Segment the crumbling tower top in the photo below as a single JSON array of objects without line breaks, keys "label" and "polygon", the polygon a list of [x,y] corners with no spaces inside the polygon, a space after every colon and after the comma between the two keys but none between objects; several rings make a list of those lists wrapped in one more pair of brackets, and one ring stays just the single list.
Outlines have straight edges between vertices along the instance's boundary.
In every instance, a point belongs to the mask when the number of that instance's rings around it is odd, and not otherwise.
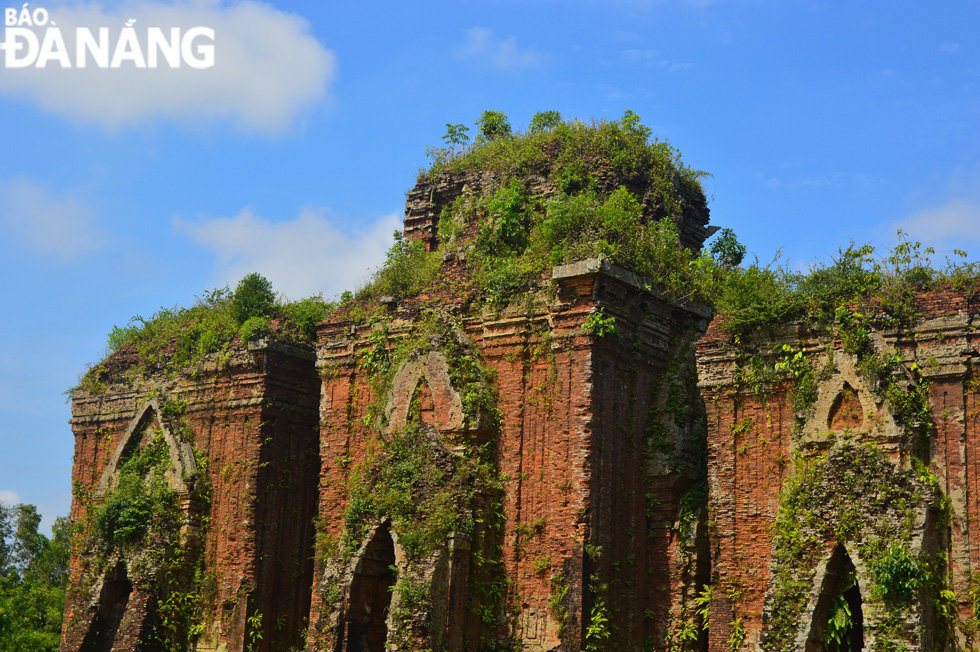
[{"label": "crumbling tower top", "polygon": [[590,190],[605,197],[620,187],[626,187],[640,202],[643,221],[658,221],[669,217],[678,227],[681,245],[697,255],[705,240],[718,229],[708,226],[709,210],[699,180],[705,173],[687,167],[681,160],[678,151],[665,141],[650,139],[650,130],[640,124],[636,115],[628,111],[620,121],[562,122],[551,128],[481,140],[463,151],[436,150],[436,157],[430,168],[421,173],[414,188],[407,193],[404,232],[407,239],[425,241],[430,251],[438,248],[439,221],[443,210],[465,194],[488,194],[516,178],[521,180],[529,193],[546,202]]}]

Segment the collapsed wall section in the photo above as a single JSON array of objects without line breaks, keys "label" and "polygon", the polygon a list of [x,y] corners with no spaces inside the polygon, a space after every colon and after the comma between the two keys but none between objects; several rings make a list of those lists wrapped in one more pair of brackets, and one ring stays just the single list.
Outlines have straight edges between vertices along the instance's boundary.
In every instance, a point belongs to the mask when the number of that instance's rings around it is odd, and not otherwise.
[{"label": "collapsed wall section", "polygon": [[[312,547],[318,461],[316,446],[317,382],[310,350],[261,340],[246,349],[235,346],[223,359],[213,356],[195,369],[169,374],[158,370],[127,374],[140,362],[134,352],[121,351],[100,366],[101,392],[78,391],[72,401],[72,426],[76,444],[72,519],[81,527],[73,545],[71,585],[65,619],[63,650],[159,650],[195,643],[195,649],[242,649],[253,640],[257,651],[270,649],[271,642],[301,646],[308,610],[312,568],[309,552]],[[157,447],[164,452],[155,458],[151,454]]]},{"label": "collapsed wall section", "polygon": [[[407,239],[425,242],[429,251],[435,251],[442,245],[438,233],[442,210],[463,195],[477,196],[501,185],[507,174],[491,170],[469,170],[465,172],[442,172],[424,177],[407,193],[404,223],[404,234]],[[695,252],[699,252],[705,240],[719,229],[709,225],[709,212],[705,206],[697,206],[683,197],[678,211],[672,213],[665,208],[662,198],[658,198],[652,179],[628,175],[607,161],[593,160],[586,162],[590,167],[595,189],[607,194],[623,186],[641,201],[643,219],[649,221],[670,218],[678,227],[681,246]],[[554,199],[564,192],[558,182],[559,167],[544,158],[537,162],[540,167],[536,174],[526,174],[522,179],[529,193],[536,197]],[[674,188],[681,186],[674,172],[671,182]]]}]

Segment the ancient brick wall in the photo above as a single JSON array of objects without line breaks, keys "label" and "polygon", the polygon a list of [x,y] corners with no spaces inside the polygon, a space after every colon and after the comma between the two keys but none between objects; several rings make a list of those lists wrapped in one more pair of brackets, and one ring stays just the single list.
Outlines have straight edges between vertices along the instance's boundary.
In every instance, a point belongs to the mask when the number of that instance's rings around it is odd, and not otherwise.
[{"label": "ancient brick wall", "polygon": [[[165,441],[175,466],[166,472],[181,520],[179,530],[145,538],[143,550],[80,538],[72,563],[72,591],[65,623],[66,651],[152,649],[163,615],[172,620],[175,596],[192,596],[199,613],[182,612],[196,650],[270,652],[292,648],[336,652],[426,649],[547,651],[675,649],[701,637],[694,602],[709,580],[705,411],[695,383],[694,342],[705,332],[710,315],[704,308],[672,302],[651,288],[651,282],[598,258],[556,267],[516,289],[507,308],[485,304],[467,261],[482,226],[474,219],[440,252],[439,216],[456,198],[485,199],[504,181],[502,171],[433,174],[408,193],[404,235],[442,256],[438,277],[416,296],[359,296],[320,326],[317,352],[268,342],[232,350],[231,358],[192,369],[130,373],[140,361],[129,350],[107,359],[103,393],[79,393],[73,401],[75,522],[92,524],[88,513],[116,489],[126,463]],[[670,219],[677,224],[681,245],[697,251],[712,230],[700,192],[681,193],[681,180],[674,171],[626,172],[599,156],[588,160],[590,184],[605,195],[623,185],[638,198],[642,221]],[[558,194],[556,170],[544,151],[538,168],[521,180],[537,211]]]},{"label": "ancient brick wall", "polygon": [[707,324],[708,312],[681,308],[647,293],[637,293],[631,284],[601,276],[597,290],[604,312],[616,318],[616,338],[602,338],[595,347],[592,459],[593,483],[590,488],[592,543],[603,548],[591,567],[608,586],[605,595],[593,592],[610,606],[611,623],[620,649],[652,647],[665,650],[683,619],[692,617],[684,609],[702,582],[707,559],[695,549],[700,512],[704,469],[704,415],[694,373],[694,343]]},{"label": "ancient brick wall", "polygon": [[[840,328],[813,332],[793,324],[782,326],[753,342],[737,345],[717,321],[698,344],[699,378],[708,416],[712,583],[709,651],[749,649],[760,643],[766,649],[824,649],[830,612],[844,597],[863,621],[850,629],[861,634],[863,647],[898,645],[911,649],[971,645],[978,544],[971,525],[977,512],[977,386],[972,369],[977,352],[975,326],[979,307],[969,291],[943,291],[917,297],[919,319],[909,328],[878,329],[861,322],[868,336],[860,347]],[[903,554],[913,557],[920,588],[898,599],[888,586],[888,565]],[[854,578],[851,590],[839,580],[842,572]],[[806,383],[812,381],[812,396],[806,400]],[[815,495],[824,506],[805,503]]]},{"label": "ancient brick wall", "polygon": [[[589,378],[587,339],[573,327],[553,337],[547,315],[514,314],[488,319],[463,320],[463,331],[482,353],[488,367],[494,370],[501,426],[493,438],[497,465],[505,480],[503,490],[502,560],[506,576],[517,581],[512,598],[524,615],[521,627],[533,639],[558,643],[556,625],[549,620],[551,567],[577,579],[576,595],[581,595],[582,511],[581,487],[587,455],[584,428],[590,409],[587,393]],[[371,344],[368,334],[352,333],[350,324],[327,324],[322,329],[321,363],[324,369],[321,411],[321,489],[320,518],[326,534],[339,537],[344,527],[347,482],[351,474],[377,444],[377,434],[364,425],[367,407],[375,398],[369,375],[356,361]],[[327,597],[343,598],[320,572],[311,617],[311,641],[318,640],[319,649],[333,649],[340,613]],[[450,619],[468,648],[477,648],[485,638],[499,636],[492,623],[484,624],[473,614],[479,598],[471,591],[458,602]],[[388,334],[393,340],[411,327],[411,322],[388,324]],[[570,595],[569,623],[581,628],[581,619]],[[534,561],[548,557],[549,569],[534,571]],[[437,397],[447,392],[433,384],[437,379],[425,377]],[[434,401],[435,418],[445,414],[445,407]]]},{"label": "ancient brick wall", "polygon": [[[296,347],[266,343],[246,350],[236,349],[228,360],[206,362],[191,374],[147,373],[123,379],[125,370],[139,361],[125,351],[103,363],[107,388],[99,394],[77,392],[72,404],[75,441],[73,520],[88,528],[77,536],[73,551],[69,600],[65,618],[64,650],[133,650],[136,639],[149,644],[159,623],[160,603],[168,597],[160,588],[166,581],[160,564],[173,550],[147,556],[140,543],[109,546],[112,561],[127,577],[118,579],[131,594],[116,599],[101,590],[115,571],[104,568],[109,560],[93,556],[107,551],[106,545],[97,545],[87,509],[94,509],[107,494],[99,485],[113,456],[125,447],[124,436],[142,414],[151,428],[166,426],[180,444],[190,446],[206,469],[196,469],[193,491],[177,494],[184,524],[178,541],[186,560],[200,558],[199,566],[187,569],[180,588],[197,593],[206,629],[197,649],[243,649],[248,618],[260,614],[263,639],[256,650],[268,650],[273,639],[287,645],[301,645],[309,603],[309,587],[312,581],[312,518],[315,512],[318,463],[316,430],[318,391],[312,353]],[[116,611],[110,633],[93,631],[93,615],[114,601]]]},{"label": "ancient brick wall", "polygon": [[[451,649],[475,649],[489,641],[519,641],[525,650],[583,649],[593,610],[601,611],[609,646],[643,646],[649,640],[663,646],[672,611],[679,613],[685,596],[694,590],[696,565],[678,530],[681,498],[698,479],[699,447],[703,445],[703,416],[693,374],[693,342],[707,323],[707,314],[679,307],[645,290],[630,273],[593,261],[555,269],[556,298],[548,304],[460,318],[460,331],[491,372],[500,416],[499,430],[488,436],[502,480],[503,522],[501,560],[509,586],[497,627],[477,619],[482,597],[471,574],[466,598],[447,607],[454,632],[441,633]],[[360,329],[349,323],[328,323],[321,327],[320,367],[322,372],[320,517],[324,539],[331,544],[343,535],[351,475],[380,447],[368,406],[378,398],[364,360],[380,340],[380,327]],[[309,639],[317,649],[344,649],[345,614],[350,612],[358,570],[344,571],[328,549],[318,568]],[[432,402],[423,401],[422,419],[431,404],[433,423],[448,424],[451,388],[426,375]],[[394,348],[420,318],[388,320],[383,331]],[[606,318],[615,330],[600,337],[582,326],[591,318]],[[492,554],[478,531],[471,548],[482,556]],[[355,556],[346,568],[361,567]]]}]

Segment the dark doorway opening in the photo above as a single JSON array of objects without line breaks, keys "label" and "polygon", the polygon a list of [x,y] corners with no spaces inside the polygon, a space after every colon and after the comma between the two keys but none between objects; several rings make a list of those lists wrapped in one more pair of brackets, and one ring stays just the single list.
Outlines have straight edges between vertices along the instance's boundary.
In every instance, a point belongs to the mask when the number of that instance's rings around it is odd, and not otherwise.
[{"label": "dark doorway opening", "polygon": [[839,544],[835,549],[828,564],[815,610],[805,652],[862,652],[864,645],[862,600],[854,566],[844,547]]},{"label": "dark doorway opening", "polygon": [[108,652],[112,649],[120,623],[126,610],[131,592],[133,587],[128,578],[124,564],[119,563],[107,577],[103,585],[100,595],[98,608],[88,632],[80,648],[80,652]]},{"label": "dark doorway opening", "polygon": [[396,580],[394,546],[387,524],[378,527],[359,562],[353,578],[347,605],[342,641],[341,652],[384,652],[388,634],[386,622],[391,600],[391,590]]}]

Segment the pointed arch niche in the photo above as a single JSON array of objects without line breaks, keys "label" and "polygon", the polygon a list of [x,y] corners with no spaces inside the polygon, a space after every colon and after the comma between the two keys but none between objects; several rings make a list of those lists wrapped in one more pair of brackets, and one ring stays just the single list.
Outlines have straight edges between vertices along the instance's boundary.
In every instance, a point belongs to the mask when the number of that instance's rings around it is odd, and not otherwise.
[{"label": "pointed arch niche", "polygon": [[[425,621],[412,617],[418,626],[424,628],[434,649],[463,650],[465,637],[477,631],[465,596],[469,595],[471,536],[463,532],[447,532],[445,542],[410,565],[399,541],[400,531],[389,514],[380,514],[372,529],[362,534],[358,552],[346,561],[328,564],[321,579],[323,591],[341,589],[341,595],[330,600],[336,606],[332,616],[330,649],[334,652],[380,652],[386,649],[388,636],[400,636],[406,619],[390,615],[401,610],[402,591],[391,591],[397,585],[423,588],[430,598]],[[413,351],[394,371],[384,409],[376,424],[380,438],[393,438],[409,424],[416,426],[431,454],[450,463],[454,474],[465,451],[488,440],[496,426],[491,414],[484,409],[468,410],[460,391],[452,384],[459,365],[466,364],[466,391],[487,390],[481,355],[467,343],[464,333],[454,333],[448,336],[430,336],[429,342],[437,349]],[[482,495],[458,506],[459,510],[488,510],[490,495]],[[446,342],[445,337],[454,337],[455,343]],[[460,360],[473,355],[470,361]]]},{"label": "pointed arch niche", "polygon": [[846,380],[832,403],[827,420],[827,429],[834,430],[856,429],[861,427],[865,421],[865,412],[857,392]]},{"label": "pointed arch niche", "polygon": [[[384,412],[386,425],[385,432],[390,434],[404,427],[407,422],[415,420],[439,433],[453,452],[461,452],[467,444],[479,445],[487,441],[491,420],[487,414],[468,415],[459,391],[452,384],[449,360],[444,352],[436,350],[409,358],[394,374],[391,389]],[[482,375],[478,382],[484,382]]]},{"label": "pointed arch niche", "polygon": [[167,471],[166,478],[170,487],[179,494],[187,494],[193,491],[198,471],[191,444],[176,437],[162,416],[158,400],[154,398],[147,402],[137,412],[117,446],[97,485],[97,493],[101,494],[115,489],[118,483],[120,467],[133,455],[144,447],[147,442],[146,433],[153,427],[159,428],[167,444],[173,468]]},{"label": "pointed arch niche", "polygon": [[[158,399],[151,399],[138,410],[120,439],[97,485],[96,494],[104,496],[118,488],[121,470],[126,462],[144,448],[152,437],[151,431],[158,430],[166,443],[171,463],[170,468],[164,473],[167,483],[177,496],[177,505],[184,515],[179,544],[184,549],[199,544],[200,516],[196,502],[198,471],[192,445],[175,435],[162,415]],[[142,632],[156,616],[156,603],[147,603],[149,589],[145,578],[138,581],[128,573],[128,549],[113,551],[114,566],[104,575],[93,579],[99,598],[90,606],[91,620],[79,652],[105,652],[131,645],[116,639],[125,641],[136,632]],[[157,568],[147,568],[144,561],[141,573],[155,575]]]},{"label": "pointed arch niche", "polygon": [[[805,652],[862,652],[865,646],[864,635],[864,606],[855,566],[843,545],[837,543],[827,563],[814,609],[805,648]],[[834,620],[841,617],[845,624],[841,626],[841,619]]]},{"label": "pointed arch niche", "polygon": [[873,393],[864,378],[857,371],[857,361],[854,356],[840,351],[834,351],[835,371],[830,377],[820,383],[812,414],[803,428],[803,443],[811,447],[826,447],[838,437],[837,433],[849,431],[863,433],[863,438],[885,443],[895,440],[900,434],[891,411],[881,398]]},{"label": "pointed arch niche", "polygon": [[389,432],[399,429],[411,418],[410,412],[414,398],[418,403],[418,408],[423,412],[421,421],[432,426],[441,432],[452,431],[463,431],[467,426],[466,419],[461,397],[451,384],[448,362],[445,355],[437,350],[409,360],[396,371],[392,383],[392,389],[385,411]]}]

